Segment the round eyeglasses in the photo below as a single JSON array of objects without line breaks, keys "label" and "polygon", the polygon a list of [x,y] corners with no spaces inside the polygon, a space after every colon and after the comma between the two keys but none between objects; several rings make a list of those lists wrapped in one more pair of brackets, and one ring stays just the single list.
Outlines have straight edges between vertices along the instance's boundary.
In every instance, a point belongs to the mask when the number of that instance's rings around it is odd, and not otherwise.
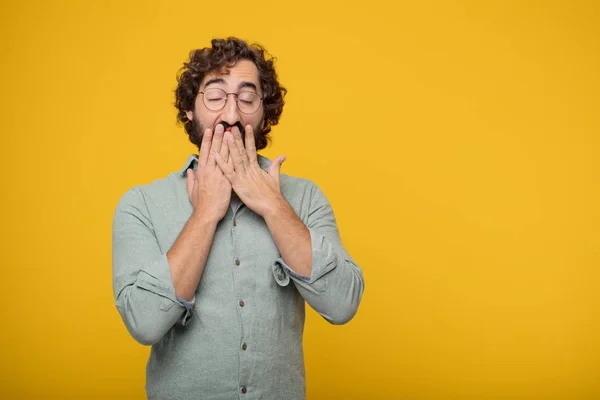
[{"label": "round eyeglasses", "polygon": [[257,93],[250,91],[243,91],[239,93],[228,93],[221,89],[217,88],[210,88],[198,93],[202,94],[203,102],[207,109],[214,111],[218,111],[224,108],[227,102],[228,96],[230,94],[235,96],[238,109],[245,114],[253,114],[259,109],[262,99]]}]

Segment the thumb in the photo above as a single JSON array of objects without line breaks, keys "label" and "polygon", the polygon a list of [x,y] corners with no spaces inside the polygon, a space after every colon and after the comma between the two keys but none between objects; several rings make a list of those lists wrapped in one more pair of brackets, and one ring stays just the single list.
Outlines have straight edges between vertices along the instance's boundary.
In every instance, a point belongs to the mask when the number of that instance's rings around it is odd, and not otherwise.
[{"label": "thumb", "polygon": [[191,198],[195,179],[194,172],[190,167],[186,172],[186,182],[188,193],[191,202]]},{"label": "thumb", "polygon": [[277,179],[278,180],[279,178],[281,166],[286,159],[286,158],[283,154],[282,156],[278,156],[271,164],[268,171],[269,175]]}]

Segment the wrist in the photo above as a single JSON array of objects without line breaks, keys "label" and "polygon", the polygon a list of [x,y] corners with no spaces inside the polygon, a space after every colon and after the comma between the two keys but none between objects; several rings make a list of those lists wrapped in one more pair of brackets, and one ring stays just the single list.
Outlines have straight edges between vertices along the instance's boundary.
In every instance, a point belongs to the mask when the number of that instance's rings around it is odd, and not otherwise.
[{"label": "wrist", "polygon": [[282,195],[269,204],[263,216],[266,222],[273,221],[279,219],[283,215],[291,210],[291,207],[284,197]]},{"label": "wrist", "polygon": [[211,226],[214,225],[215,227],[222,218],[215,213],[204,211],[196,211],[195,209],[190,218],[192,220],[196,223],[203,225]]}]

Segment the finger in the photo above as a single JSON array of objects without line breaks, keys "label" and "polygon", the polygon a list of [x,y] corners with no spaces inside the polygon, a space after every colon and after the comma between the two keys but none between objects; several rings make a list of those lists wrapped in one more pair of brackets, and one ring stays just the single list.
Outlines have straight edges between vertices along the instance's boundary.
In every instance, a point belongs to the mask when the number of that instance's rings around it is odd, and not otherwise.
[{"label": "finger", "polygon": [[[244,162],[241,153],[237,147],[237,143],[234,138],[231,132],[226,132],[226,138],[230,157],[233,161],[233,166],[236,171],[244,169]],[[238,129],[234,127],[234,130]],[[239,135],[239,129],[238,132]]]},{"label": "finger", "polygon": [[225,135],[224,133],[223,141],[221,145],[220,153],[225,162],[230,162],[230,151],[226,141],[224,137],[225,137]]},{"label": "finger", "polygon": [[228,159],[227,162],[233,169],[233,158],[231,156],[231,151],[228,145],[227,146]]},{"label": "finger", "polygon": [[194,181],[195,179],[194,172],[190,167],[186,172],[186,183],[188,194],[191,202],[191,200],[193,191]]},{"label": "finger", "polygon": [[212,136],[212,130],[209,128],[204,131],[203,138],[201,144],[200,150],[199,161],[198,159],[199,166],[205,166],[207,162],[208,156],[208,155],[210,151]]},{"label": "finger", "polygon": [[216,153],[215,158],[216,163],[223,173],[232,184],[235,178],[235,173],[234,169],[232,165],[226,161],[224,159],[221,153]]},{"label": "finger", "polygon": [[[224,138],[224,142],[223,147],[225,147],[227,154],[227,163],[233,170],[234,166],[233,161],[233,157],[230,155],[232,154],[230,146],[230,141],[226,141]],[[231,136],[231,133],[229,133],[229,136]]]},{"label": "finger", "polygon": [[221,149],[223,138],[224,128],[222,124],[218,124],[215,129],[210,150],[210,153],[207,160],[207,165],[212,166],[216,166],[215,161],[215,153],[218,153]]},{"label": "finger", "polygon": [[283,156],[279,156],[274,160],[273,161],[269,167],[268,172],[269,175],[274,178],[279,182],[279,181],[281,166],[286,159],[286,156],[282,155]]},{"label": "finger", "polygon": [[253,163],[257,162],[257,157],[254,132],[252,126],[248,124],[245,128],[245,148],[249,163]]},{"label": "finger", "polygon": [[[241,133],[237,127],[233,127],[232,132],[235,144],[237,148],[237,152],[239,152],[242,161],[244,165],[248,165],[248,157],[246,153]],[[236,149],[233,150],[236,151]]]}]

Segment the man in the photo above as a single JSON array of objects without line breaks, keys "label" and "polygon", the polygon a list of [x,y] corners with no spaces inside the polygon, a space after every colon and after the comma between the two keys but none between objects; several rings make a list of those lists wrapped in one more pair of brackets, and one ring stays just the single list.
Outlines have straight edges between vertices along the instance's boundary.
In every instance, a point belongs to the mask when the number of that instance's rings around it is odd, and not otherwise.
[{"label": "man", "polygon": [[212,47],[193,51],[179,74],[176,95],[178,118],[184,125],[191,141],[199,147],[199,155],[189,157],[182,169],[150,184],[133,188],[124,195],[117,206],[113,226],[113,282],[116,305],[131,335],[140,343],[153,346],[147,366],[146,391],[149,399],[305,399],[305,379],[302,339],[306,302],[332,324],[344,324],[354,316],[362,295],[364,283],[361,271],[342,246],[332,209],[321,190],[311,181],[279,174],[284,157],[277,157],[273,162],[255,153],[266,146],[268,134],[281,115],[286,91],[278,83],[272,60],[261,47],[234,38],[212,40]]}]

